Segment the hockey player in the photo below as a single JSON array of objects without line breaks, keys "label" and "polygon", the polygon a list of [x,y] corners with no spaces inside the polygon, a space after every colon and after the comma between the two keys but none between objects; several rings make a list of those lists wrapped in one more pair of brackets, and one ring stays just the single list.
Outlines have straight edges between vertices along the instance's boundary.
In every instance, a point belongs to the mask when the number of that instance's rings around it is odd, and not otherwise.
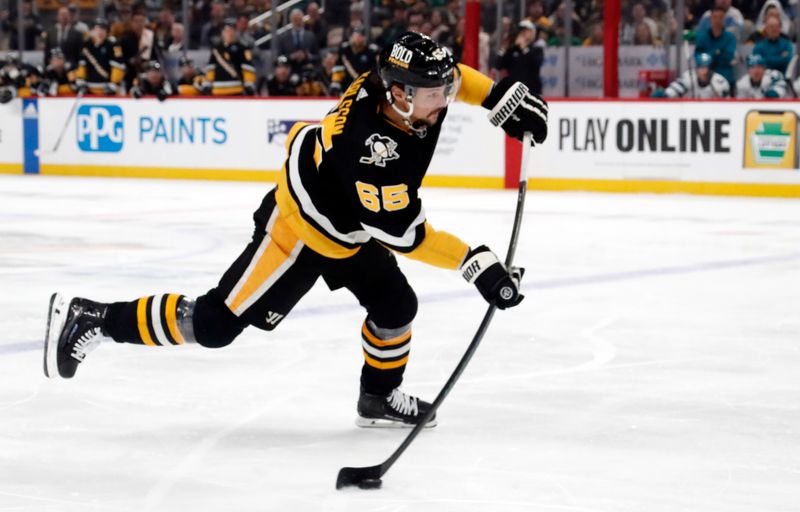
[{"label": "hockey player", "polygon": [[362,74],[374,67],[378,53],[378,48],[376,45],[367,43],[365,28],[359,26],[352,29],[352,32],[348,40],[341,45],[338,54],[338,59],[336,65],[333,69],[332,80],[338,84],[334,89],[345,90],[356,79]]},{"label": "hockey player", "polygon": [[50,53],[50,61],[45,69],[40,83],[38,89],[40,95],[45,96],[69,96],[76,94],[75,76],[75,72],[71,67],[70,63],[66,61],[65,57],[60,48],[53,48]]},{"label": "hockey player", "polygon": [[196,343],[209,348],[229,345],[248,325],[272,331],[321,276],[330,289],[348,288],[367,311],[360,331],[365,362],[362,368],[357,424],[361,426],[400,426],[417,424],[431,405],[399,390],[409,354],[412,322],[417,312],[417,299],[396,261],[394,253],[458,272],[488,301],[503,309],[515,306],[523,299],[518,287],[523,270],[505,267],[486,246],[470,247],[452,234],[435,230],[427,220],[418,191],[434,152],[449,103],[454,98],[489,109],[489,120],[519,140],[529,130],[540,143],[547,137],[547,104],[520,83],[504,79],[496,84],[476,70],[456,63],[450,51],[418,33],[406,33],[382,51],[378,68],[359,77],[320,124],[297,123],[291,129],[286,142],[288,156],[275,188],[266,195],[254,215],[254,238],[211,290],[194,300],[179,294],[154,295],[129,302],[101,303],[77,297],[66,301],[57,293],[51,299],[45,354],[45,373],[51,377],[71,378],[89,353],[107,336],[119,343],[166,346]]},{"label": "hockey player", "polygon": [[665,89],[657,89],[651,96],[655,98],[692,98],[701,99],[724,98],[730,97],[730,86],[725,78],[720,74],[713,72],[710,68],[712,60],[710,55],[698,52],[695,56],[695,70],[686,70],[679,78],[674,81]]},{"label": "hockey player", "polygon": [[114,38],[108,36],[109,22],[103,18],[97,18],[94,23],[90,37],[85,43],[80,53],[78,67],[76,75],[76,83],[79,92],[87,93],[93,95],[117,95],[120,91],[120,86],[125,73],[125,68],[122,62],[122,50]]},{"label": "hockey player", "polygon": [[199,72],[196,68],[192,60],[186,56],[182,56],[179,61],[180,75],[177,84],[178,95],[183,96],[194,96],[211,94],[211,84],[206,80],[205,75]]},{"label": "hockey player", "polygon": [[6,57],[6,61],[0,61],[0,104],[7,103],[16,97],[25,98],[31,97],[36,93],[40,80],[40,70],[35,66],[20,61],[16,53],[9,53]]},{"label": "hockey player", "polygon": [[225,20],[221,35],[221,42],[212,48],[206,72],[206,78],[212,85],[211,94],[217,96],[242,95],[255,95],[255,69],[252,63],[252,51],[237,40],[235,27],[236,23],[235,19],[230,18]]},{"label": "hockey player", "polygon": [[746,60],[748,70],[747,74],[737,81],[736,88],[736,97],[747,99],[783,98],[787,96],[787,84],[783,74],[779,71],[767,68],[763,57],[758,54],[750,54]]},{"label": "hockey player", "polygon": [[266,83],[267,95],[271,97],[294,96],[297,94],[297,87],[299,83],[299,77],[292,74],[290,62],[286,56],[281,56],[276,60],[274,73],[267,78]]},{"label": "hockey player", "polygon": [[154,60],[146,62],[144,67],[144,71],[135,78],[131,90],[131,96],[138,99],[144,96],[155,96],[159,101],[163,101],[174,94],[174,89],[168,79],[164,75],[160,63]]}]

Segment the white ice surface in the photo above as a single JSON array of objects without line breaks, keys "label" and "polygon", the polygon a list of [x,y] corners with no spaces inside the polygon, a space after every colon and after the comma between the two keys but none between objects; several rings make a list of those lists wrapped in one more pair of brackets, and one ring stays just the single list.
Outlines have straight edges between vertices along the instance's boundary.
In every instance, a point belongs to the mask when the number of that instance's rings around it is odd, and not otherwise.
[{"label": "white ice surface", "polygon": [[[91,354],[73,381],[46,380],[42,373],[41,343],[49,294],[56,290],[107,301],[132,299],[161,291],[199,295],[212,286],[248,241],[252,227],[251,214],[270,185],[208,182],[1,177],[0,192],[0,511],[493,511],[582,512],[735,511],[800,511],[800,201],[672,196],[529,193],[517,261],[526,268],[526,300],[515,310],[498,313],[470,367],[439,412],[439,428],[423,433],[385,477],[382,491],[333,490],[340,466],[379,464],[398,444],[406,432],[358,429],[353,424],[361,358],[359,330],[364,314],[347,291],[331,293],[320,282],[273,334],[248,329],[231,347],[216,351],[195,347],[160,348],[107,344]],[[457,274],[400,259],[420,301],[405,390],[432,399],[454,367],[486,308],[481,299]],[[486,243],[504,255],[515,202],[515,192],[433,190],[423,193],[430,222],[474,244]]]}]

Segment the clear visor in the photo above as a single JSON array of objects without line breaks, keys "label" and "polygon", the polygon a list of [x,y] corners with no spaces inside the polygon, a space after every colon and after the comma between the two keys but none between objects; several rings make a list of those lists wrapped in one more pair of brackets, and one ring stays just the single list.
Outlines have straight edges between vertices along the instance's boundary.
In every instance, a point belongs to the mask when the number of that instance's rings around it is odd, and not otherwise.
[{"label": "clear visor", "polygon": [[432,111],[445,108],[454,100],[458,91],[460,83],[460,78],[457,74],[453,82],[449,84],[436,87],[417,87],[413,92],[413,105],[423,111]]}]

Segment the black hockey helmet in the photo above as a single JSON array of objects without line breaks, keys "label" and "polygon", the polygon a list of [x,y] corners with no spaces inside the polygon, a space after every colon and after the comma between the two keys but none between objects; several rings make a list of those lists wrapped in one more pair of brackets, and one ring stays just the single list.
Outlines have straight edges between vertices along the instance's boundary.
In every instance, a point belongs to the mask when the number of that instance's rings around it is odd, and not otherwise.
[{"label": "black hockey helmet", "polygon": [[414,32],[406,32],[391,44],[385,46],[379,57],[379,74],[385,88],[389,89],[392,84],[397,83],[403,85],[415,87],[437,87],[451,84],[455,81],[456,67],[455,59],[449,49],[440,45],[427,36]]},{"label": "black hockey helmet", "polygon": [[110,25],[109,21],[105,18],[101,17],[97,17],[93,22],[92,28],[93,27],[100,27],[109,30],[110,26]]},{"label": "black hockey helmet", "polygon": [[[386,91],[386,99],[394,110],[404,118],[406,124],[421,137],[425,137],[427,126],[422,120],[411,121],[415,103],[424,110],[444,108],[454,99],[460,85],[460,75],[457,70],[455,60],[450,50],[440,45],[427,36],[413,32],[407,32],[382,50],[378,63],[378,71],[382,84]],[[392,85],[398,85],[404,89],[408,110],[402,110],[396,102],[391,90]],[[432,89],[419,94],[418,88]]]}]

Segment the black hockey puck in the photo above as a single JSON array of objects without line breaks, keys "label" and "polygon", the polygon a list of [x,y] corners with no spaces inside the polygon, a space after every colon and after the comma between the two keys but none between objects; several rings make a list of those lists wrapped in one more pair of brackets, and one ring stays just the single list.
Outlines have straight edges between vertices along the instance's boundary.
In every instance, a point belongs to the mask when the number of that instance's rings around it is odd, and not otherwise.
[{"label": "black hockey puck", "polygon": [[382,483],[382,479],[377,479],[367,478],[369,479],[364,479],[358,482],[358,487],[361,489],[377,489],[381,488]]}]

